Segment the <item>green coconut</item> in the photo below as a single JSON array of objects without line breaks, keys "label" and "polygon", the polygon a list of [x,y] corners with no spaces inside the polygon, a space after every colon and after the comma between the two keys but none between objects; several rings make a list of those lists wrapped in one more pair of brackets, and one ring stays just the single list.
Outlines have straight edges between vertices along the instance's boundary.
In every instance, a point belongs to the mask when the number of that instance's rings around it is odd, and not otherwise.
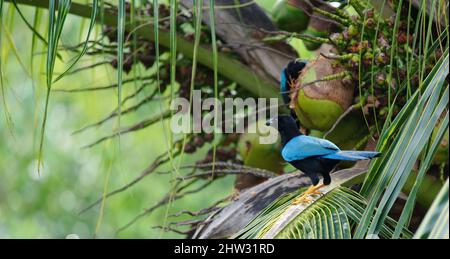
[{"label": "green coconut", "polygon": [[[311,17],[307,28],[303,34],[315,37],[327,38],[334,32],[340,31],[339,30],[335,23],[329,22],[329,18],[317,13],[313,13]],[[323,44],[321,43],[304,40],[305,47],[311,51],[317,50]],[[327,4],[318,7],[324,10],[333,13],[334,9]]]},{"label": "green coconut", "polygon": [[273,20],[279,29],[291,32],[301,32],[305,30],[309,22],[309,16],[306,12],[310,13],[311,7],[303,1],[287,0],[278,0],[275,5],[272,14]]},{"label": "green coconut", "polygon": [[367,137],[369,133],[363,114],[360,109],[359,110],[349,113],[344,117],[339,122],[336,126],[326,137],[326,138],[334,143],[343,150],[362,149],[364,148],[367,141]]},{"label": "green coconut", "polygon": [[[310,20],[310,22],[308,26],[303,34],[308,36],[326,38],[329,34],[328,32],[326,23],[318,18],[316,15],[313,15]],[[304,44],[307,49],[311,51],[317,50],[323,44],[321,43],[304,40]]]},{"label": "green coconut", "polygon": [[240,138],[238,142],[238,151],[242,158],[244,163],[244,165],[252,167],[259,168],[271,171],[275,173],[283,173],[284,161],[280,154],[281,147],[281,143],[279,139],[276,143],[272,144],[260,144],[260,136],[267,136],[269,131],[269,127],[265,125],[265,121],[259,121],[255,123],[260,127],[256,127],[257,131],[256,133],[248,133],[241,134]]},{"label": "green coconut", "polygon": [[325,133],[325,132],[320,131],[316,130],[310,130],[309,134],[307,135],[318,138],[323,138],[323,137]]},{"label": "green coconut", "polygon": [[337,78],[333,80],[323,81],[317,81],[329,76],[344,72],[342,68],[336,65],[330,60],[320,56],[316,61],[310,62],[302,71],[296,85],[297,92],[291,97],[294,99],[291,105],[298,117],[302,125],[307,128],[322,131],[326,131],[330,129],[343,112],[347,110],[352,103],[353,98],[354,86],[342,82],[341,78]]}]

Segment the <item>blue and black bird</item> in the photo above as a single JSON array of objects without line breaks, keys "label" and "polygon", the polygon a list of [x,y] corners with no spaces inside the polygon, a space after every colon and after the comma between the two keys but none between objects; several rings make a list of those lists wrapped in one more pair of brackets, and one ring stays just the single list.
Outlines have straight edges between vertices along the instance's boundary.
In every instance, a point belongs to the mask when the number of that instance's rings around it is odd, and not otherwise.
[{"label": "blue and black bird", "polygon": [[[292,86],[295,82],[299,76],[300,73],[307,64],[307,61],[303,60],[296,59],[289,62],[286,67],[282,70],[280,80],[280,89],[281,95],[285,104],[289,105],[291,101],[290,95]],[[294,111],[292,109],[291,111],[291,115],[297,122],[297,117]]]},{"label": "blue and black bird", "polygon": [[[352,161],[371,159],[380,156],[382,153],[371,151],[342,151],[333,143],[327,140],[301,134],[294,118],[288,115],[280,115],[267,121],[266,125],[269,126],[277,127],[281,137],[282,149],[281,155],[283,159],[299,170],[303,172],[310,178],[313,185],[299,198],[292,203],[296,204],[310,200],[307,195],[314,194],[320,194],[317,190],[331,183],[330,174],[334,168],[341,160]],[[319,184],[319,176],[323,176],[323,184]]]},{"label": "blue and black bird", "polygon": [[291,86],[297,79],[300,73],[307,64],[307,61],[303,60],[295,59],[297,60],[291,60],[282,71],[281,73],[280,84],[280,89],[283,100],[285,104],[289,104],[291,100],[290,97]]}]

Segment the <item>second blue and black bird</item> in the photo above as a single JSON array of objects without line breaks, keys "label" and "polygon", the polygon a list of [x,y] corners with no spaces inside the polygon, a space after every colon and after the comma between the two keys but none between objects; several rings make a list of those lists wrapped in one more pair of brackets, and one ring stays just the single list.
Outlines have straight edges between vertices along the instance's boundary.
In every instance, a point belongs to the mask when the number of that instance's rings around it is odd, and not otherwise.
[{"label": "second blue and black bird", "polygon": [[291,100],[290,97],[291,86],[297,79],[300,73],[307,64],[307,61],[300,60],[296,59],[298,60],[293,60],[288,63],[286,67],[282,70],[281,74],[280,83],[280,89],[283,100],[285,104],[289,104]]},{"label": "second blue and black bird", "polygon": [[[289,62],[286,67],[282,70],[280,80],[280,89],[281,95],[285,104],[289,105],[291,101],[290,95],[292,90],[292,87],[295,82],[299,76],[300,73],[307,64],[307,61],[297,59]],[[291,116],[297,121],[297,117],[294,111],[291,108]]]},{"label": "second blue and black bird", "polygon": [[[342,151],[333,143],[327,140],[304,135],[301,134],[294,118],[288,115],[281,115],[268,120],[266,126],[277,126],[279,132],[281,137],[282,149],[282,155],[283,159],[302,172],[309,176],[313,185],[299,198],[294,201],[294,205],[308,200],[308,195],[313,194],[318,194],[318,190],[324,186],[331,183],[331,179],[330,174],[334,168],[341,160],[352,161],[371,159],[380,155],[382,153],[371,151]],[[319,176],[323,176],[323,184],[319,186]]]}]

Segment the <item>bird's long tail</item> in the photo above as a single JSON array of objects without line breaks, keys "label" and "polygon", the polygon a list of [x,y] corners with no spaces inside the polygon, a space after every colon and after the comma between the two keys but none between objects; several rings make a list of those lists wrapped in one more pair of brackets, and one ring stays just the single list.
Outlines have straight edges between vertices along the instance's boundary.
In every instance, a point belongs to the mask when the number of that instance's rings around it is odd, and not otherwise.
[{"label": "bird's long tail", "polygon": [[375,157],[379,157],[381,154],[380,152],[370,151],[339,151],[339,152],[332,154],[327,155],[322,157],[325,158],[338,160],[355,161],[362,160],[371,159]]}]

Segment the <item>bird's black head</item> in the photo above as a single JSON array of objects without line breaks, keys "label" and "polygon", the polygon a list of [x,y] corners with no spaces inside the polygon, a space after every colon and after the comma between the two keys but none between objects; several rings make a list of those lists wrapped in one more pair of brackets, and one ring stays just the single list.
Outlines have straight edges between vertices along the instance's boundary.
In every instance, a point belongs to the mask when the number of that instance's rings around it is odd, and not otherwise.
[{"label": "bird's black head", "polygon": [[295,60],[291,60],[287,65],[285,69],[287,78],[291,80],[293,80],[297,79],[302,69],[306,66],[307,63],[308,62],[297,59]]},{"label": "bird's black head", "polygon": [[281,77],[280,80],[281,86],[280,88],[282,97],[285,104],[289,104],[291,100],[290,97],[291,86],[298,77],[302,69],[306,66],[307,62],[297,59],[295,60],[291,60],[282,71]]},{"label": "bird's black head", "polygon": [[295,120],[292,116],[288,115],[280,115],[272,118],[267,121],[266,124],[268,126],[276,127],[279,132],[281,137],[281,141],[283,146],[293,138],[300,135],[300,132]]}]

